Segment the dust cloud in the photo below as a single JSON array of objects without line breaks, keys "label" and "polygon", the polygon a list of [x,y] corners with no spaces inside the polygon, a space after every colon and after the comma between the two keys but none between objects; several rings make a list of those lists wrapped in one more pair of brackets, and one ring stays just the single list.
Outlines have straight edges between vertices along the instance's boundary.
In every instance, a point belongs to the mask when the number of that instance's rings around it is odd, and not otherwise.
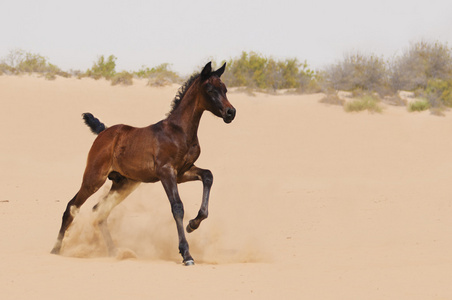
[{"label": "dust cloud", "polygon": [[[156,185],[152,186],[141,185],[137,190],[114,209],[108,219],[108,227],[116,247],[115,258],[119,260],[126,259],[180,261],[181,257],[178,251],[178,237],[175,223],[171,213],[170,206],[161,186]],[[212,264],[221,264],[265,262],[270,260],[269,255],[265,253],[261,242],[253,235],[236,234],[234,230],[227,230],[228,220],[220,217],[209,216],[196,231],[186,235],[190,248],[191,253],[197,263]],[[104,187],[96,194],[91,197],[76,216],[73,223],[67,231],[62,246],[61,254],[68,257],[87,258],[109,257],[108,250],[100,229],[95,220],[95,215],[91,208],[99,200],[106,196],[110,187],[110,183],[106,183]],[[185,226],[190,219],[196,215],[197,210],[188,212],[187,207],[184,222]]]}]

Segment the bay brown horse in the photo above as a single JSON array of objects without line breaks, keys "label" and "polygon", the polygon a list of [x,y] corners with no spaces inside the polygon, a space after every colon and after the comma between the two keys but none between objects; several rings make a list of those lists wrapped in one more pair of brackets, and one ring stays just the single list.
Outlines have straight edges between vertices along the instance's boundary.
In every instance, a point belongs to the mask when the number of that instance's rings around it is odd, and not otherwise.
[{"label": "bay brown horse", "polygon": [[201,180],[203,184],[202,202],[197,217],[189,221],[186,229],[188,233],[198,228],[200,224],[208,215],[209,196],[213,180],[210,170],[198,168],[194,164],[201,153],[197,135],[198,128],[203,112],[208,110],[228,123],[233,121],[236,111],[226,97],[227,90],[220,78],[224,71],[226,64],[217,70],[212,72],[210,61],[199,74],[193,76],[182,86],[174,100],[172,109],[166,119],[144,128],[138,128],[121,124],[107,128],[89,113],[84,114],[85,121],[94,133],[98,134],[89,152],[82,183],[78,192],[68,204],[62,218],[62,223],[55,246],[51,252],[55,254],[60,253],[63,239],[66,231],[71,224],[76,213],[86,200],[100,188],[108,178],[112,181],[112,186],[107,196],[94,206],[93,210],[96,214],[96,219],[111,255],[115,254],[115,248],[108,229],[106,220],[112,209],[122,201],[142,182],[161,182],[170,202],[172,213],[176,223],[179,240],[179,250],[185,265],[193,265],[194,261],[189,251],[189,246],[185,236],[183,224],[184,208],[178,190],[177,184],[189,181]]}]

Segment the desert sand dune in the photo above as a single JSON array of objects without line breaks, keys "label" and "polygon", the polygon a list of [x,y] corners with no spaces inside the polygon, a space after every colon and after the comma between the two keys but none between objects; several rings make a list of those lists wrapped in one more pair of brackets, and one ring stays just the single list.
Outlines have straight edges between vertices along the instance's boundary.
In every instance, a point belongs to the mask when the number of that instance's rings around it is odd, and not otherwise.
[{"label": "desert sand dune", "polygon": [[[229,125],[207,112],[203,117],[199,131],[202,154],[196,165],[211,170],[214,175],[209,218],[203,222],[198,230],[187,235],[196,266],[183,267],[177,247],[177,234],[167,198],[160,183],[142,185],[110,214],[109,224],[113,238],[120,250],[117,258],[106,257],[106,249],[91,221],[91,208],[108,189],[103,188],[87,201],[69,231],[61,256],[50,255],[66,204],[78,190],[88,151],[95,137],[82,122],[81,114],[89,111],[108,125],[124,123],[136,126],[146,126],[165,117],[178,87],[149,88],[140,80],[130,87],[112,86],[107,81],[86,79],[58,79],[50,82],[33,76],[0,76],[1,125],[0,162],[0,299],[177,299],[365,299],[451,299],[452,257],[452,114],[447,111],[445,117],[432,116],[428,112],[408,113],[404,107],[386,107],[382,114],[345,113],[342,108],[318,103],[322,95],[273,95],[230,92],[227,97],[237,110],[237,118]],[[202,183],[195,182],[179,185],[187,220],[196,216],[201,201]]]}]

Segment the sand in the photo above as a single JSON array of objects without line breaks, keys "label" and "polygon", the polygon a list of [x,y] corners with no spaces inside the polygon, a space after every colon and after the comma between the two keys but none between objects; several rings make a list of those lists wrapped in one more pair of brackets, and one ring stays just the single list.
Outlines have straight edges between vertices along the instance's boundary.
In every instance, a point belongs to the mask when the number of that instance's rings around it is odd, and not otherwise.
[{"label": "sand", "polygon": [[[58,256],[49,253],[54,243],[66,204],[78,190],[88,151],[95,137],[82,122],[81,113],[90,111],[108,125],[124,123],[136,126],[146,126],[165,117],[178,87],[149,88],[140,80],[130,87],[114,86],[103,80],[57,78],[54,82],[27,75],[19,77],[0,76],[0,123],[1,127],[0,168],[0,299],[269,299],[452,299],[452,155],[452,113],[447,111],[445,117],[432,116],[429,112],[408,113],[404,107],[387,106],[382,114],[345,113],[341,107],[318,103],[322,95],[250,95],[238,92],[228,93],[229,100],[237,109],[237,118],[229,125],[207,112],[202,118],[199,132],[202,154],[196,165],[211,170],[214,175],[209,218],[202,223],[199,229],[187,236],[196,265],[184,268],[178,253],[176,228],[161,184],[143,184],[110,214],[109,225],[113,238],[119,249],[118,257],[107,257],[105,247],[92,223],[91,208],[108,189],[108,184],[88,200],[68,233],[62,255]],[[180,193],[185,206],[185,222],[196,215],[201,201],[202,183],[195,182],[180,185]]]}]

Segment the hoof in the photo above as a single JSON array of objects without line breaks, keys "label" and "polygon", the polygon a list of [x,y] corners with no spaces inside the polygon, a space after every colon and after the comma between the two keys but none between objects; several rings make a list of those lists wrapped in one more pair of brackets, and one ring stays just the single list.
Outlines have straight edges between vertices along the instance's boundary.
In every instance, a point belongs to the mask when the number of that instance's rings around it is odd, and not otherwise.
[{"label": "hoof", "polygon": [[55,245],[51,251],[50,253],[53,254],[57,255],[60,254],[61,248],[62,243],[59,241],[57,241]]},{"label": "hoof", "polygon": [[190,225],[189,223],[186,227],[186,228],[187,233],[190,233],[194,231],[194,230]]},{"label": "hoof", "polygon": [[194,260],[188,260],[183,262],[185,266],[191,266],[195,265]]},{"label": "hoof", "polygon": [[197,229],[199,225],[195,227],[194,228],[191,224],[193,220],[191,220],[188,224],[186,228],[187,233],[190,233]]},{"label": "hoof", "polygon": [[108,256],[111,257],[118,257],[116,256],[120,255],[119,250],[115,247],[108,247]]},{"label": "hoof", "polygon": [[136,259],[139,257],[136,254],[136,253],[129,249],[117,249],[115,257],[118,260]]}]

